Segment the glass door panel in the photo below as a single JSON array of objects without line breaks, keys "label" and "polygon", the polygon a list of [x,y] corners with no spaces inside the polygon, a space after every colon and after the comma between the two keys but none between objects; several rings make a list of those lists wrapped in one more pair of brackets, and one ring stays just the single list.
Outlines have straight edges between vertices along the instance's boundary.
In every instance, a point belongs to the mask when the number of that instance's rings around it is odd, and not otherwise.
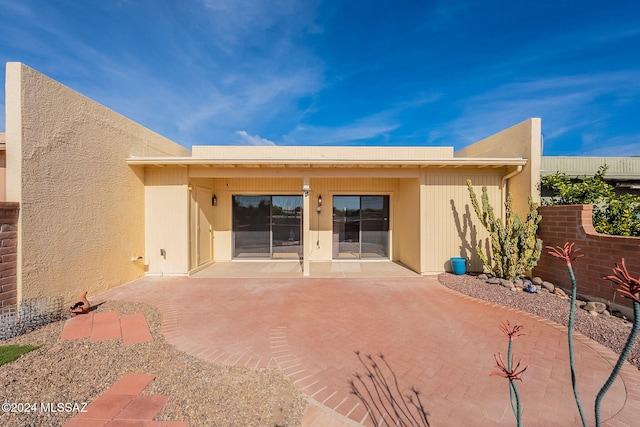
[{"label": "glass door panel", "polygon": [[233,252],[234,258],[267,258],[271,256],[271,243],[270,222],[271,200],[270,196],[233,196]]},{"label": "glass door panel", "polygon": [[273,196],[271,209],[272,239],[272,258],[287,258],[302,259],[302,197],[300,196]]},{"label": "glass door panel", "polygon": [[361,196],[361,220],[360,224],[361,232],[361,258],[383,258],[388,257],[388,243],[389,215],[388,196]]},{"label": "glass door panel", "polygon": [[389,236],[389,196],[334,196],[333,201],[334,206],[333,217],[333,259],[385,258],[389,256],[388,246]]},{"label": "glass door panel", "polygon": [[360,196],[333,196],[333,212],[334,252],[334,258],[360,258]]}]

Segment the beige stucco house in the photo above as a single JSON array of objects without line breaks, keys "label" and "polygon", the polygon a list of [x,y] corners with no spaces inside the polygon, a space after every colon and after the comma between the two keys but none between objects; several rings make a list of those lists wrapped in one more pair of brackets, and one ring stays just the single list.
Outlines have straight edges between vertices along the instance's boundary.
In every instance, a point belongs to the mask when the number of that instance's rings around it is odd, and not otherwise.
[{"label": "beige stucco house", "polygon": [[216,262],[299,260],[305,275],[315,261],[376,260],[395,261],[421,274],[431,274],[447,270],[450,256],[469,256],[472,270],[482,269],[473,247],[486,241],[487,235],[472,211],[465,181],[470,178],[476,187],[487,186],[492,204],[499,212],[508,191],[514,195],[516,209],[525,214],[528,196],[538,197],[536,186],[540,174],[541,120],[530,119],[454,153],[453,147],[381,147],[195,146],[189,151],[22,64],[8,63],[6,76],[6,200],[20,202],[18,264],[18,299],[58,293],[69,299],[85,288],[95,293],[147,275],[187,275]]}]

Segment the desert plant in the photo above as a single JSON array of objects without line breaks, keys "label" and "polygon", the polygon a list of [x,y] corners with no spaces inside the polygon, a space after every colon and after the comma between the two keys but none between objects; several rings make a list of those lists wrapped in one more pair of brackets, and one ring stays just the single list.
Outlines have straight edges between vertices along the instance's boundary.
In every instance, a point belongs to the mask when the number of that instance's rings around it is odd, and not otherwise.
[{"label": "desert plant", "polygon": [[482,187],[481,207],[474,191],[471,180],[466,180],[473,207],[481,223],[490,234],[493,264],[489,261],[489,257],[483,253],[481,246],[477,246],[476,250],[486,270],[492,275],[509,280],[515,279],[536,266],[542,250],[542,241],[536,238],[537,227],[542,218],[537,211],[537,205],[529,197],[529,211],[524,223],[513,210],[511,193],[509,194],[505,203],[505,222],[495,216],[494,211],[489,202],[486,187]]},{"label": "desert plant", "polygon": [[513,412],[517,422],[518,427],[522,427],[522,405],[519,393],[515,381],[517,380],[522,381],[521,374],[525,372],[528,366],[520,369],[521,359],[514,365],[513,360],[512,343],[518,337],[524,335],[521,331],[524,326],[518,325],[511,326],[510,321],[500,324],[500,328],[509,339],[508,347],[507,360],[506,365],[503,359],[501,353],[494,355],[497,371],[493,371],[489,376],[500,376],[509,380],[510,400]]},{"label": "desert plant", "polygon": [[[420,398],[420,392],[414,387],[410,388],[411,393],[403,397],[396,375],[381,353],[377,356],[383,363],[382,367],[371,354],[365,356],[368,361],[363,360],[359,351],[355,351],[356,355],[365,369],[368,383],[359,372],[354,374],[355,382],[352,378],[348,380],[352,394],[356,395],[364,406],[376,427],[383,423],[388,426],[430,426],[427,413]],[[386,375],[384,370],[389,371]]]},{"label": "desert plant", "polygon": [[596,427],[601,426],[600,417],[600,406],[603,398],[617,377],[632,348],[640,330],[640,277],[636,278],[631,277],[628,272],[626,267],[624,258],[622,258],[621,264],[616,266],[613,270],[613,274],[604,278],[618,285],[617,291],[625,298],[633,300],[634,318],[633,325],[624,347],[612,372],[596,397],[595,405]]},{"label": "desert plant", "polygon": [[[610,281],[618,286],[617,292],[623,297],[633,300],[634,322],[626,342],[610,375],[596,397],[594,410],[596,426],[600,427],[601,423],[600,407],[603,398],[617,377],[633,346],[640,330],[640,277],[636,278],[631,277],[626,267],[624,257],[620,264],[616,264],[612,274],[603,278]],[[573,289],[569,325],[569,351],[571,367],[572,382],[574,389],[574,393],[583,424],[587,425],[583,415],[576,387],[573,360],[572,334],[577,286],[571,263],[572,260],[580,256],[575,253],[580,249],[573,250],[574,243],[567,243],[562,247],[550,248],[550,254],[566,262],[570,275]]]},{"label": "desert plant", "polygon": [[566,262],[572,285],[572,289],[570,307],[570,312],[568,324],[568,344],[570,363],[571,376],[574,398],[576,402],[583,426],[587,427],[586,421],[581,404],[576,382],[573,343],[573,335],[575,311],[577,294],[577,283],[572,266],[572,261],[580,257],[584,256],[584,254],[578,254],[580,248],[573,249],[575,243],[567,243],[562,247],[558,246],[555,248],[547,246],[549,254]]}]

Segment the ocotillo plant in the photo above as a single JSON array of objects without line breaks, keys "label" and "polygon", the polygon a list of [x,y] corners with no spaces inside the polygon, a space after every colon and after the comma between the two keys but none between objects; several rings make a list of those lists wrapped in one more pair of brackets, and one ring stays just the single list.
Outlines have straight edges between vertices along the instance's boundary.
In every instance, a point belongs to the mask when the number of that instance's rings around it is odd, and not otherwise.
[{"label": "ocotillo plant", "polygon": [[575,243],[570,243],[566,242],[563,247],[558,246],[556,247],[547,246],[549,254],[566,262],[569,273],[571,279],[572,287],[570,311],[568,326],[568,344],[570,363],[571,377],[574,396],[576,402],[583,426],[587,427],[587,423],[583,411],[576,382],[574,359],[573,340],[574,319],[577,294],[577,283],[572,266],[572,261],[584,255],[585,254],[578,254],[580,248],[573,249]]},{"label": "ocotillo plant", "polygon": [[504,225],[501,219],[496,217],[492,207],[489,202],[486,186],[482,188],[481,207],[478,201],[471,182],[467,179],[467,185],[473,207],[480,221],[490,234],[492,257],[493,263],[489,262],[488,254],[484,253],[480,245],[477,246],[476,250],[487,271],[497,277],[509,280],[514,280],[525,272],[536,266],[542,250],[542,241],[536,238],[536,233],[541,217],[537,211],[537,206],[529,197],[529,211],[524,223],[514,211],[512,205],[512,198],[509,194],[505,203],[505,220]]},{"label": "ocotillo plant", "polygon": [[[379,365],[372,355],[366,355],[368,362],[364,361],[358,350],[356,354],[366,372],[364,376],[369,379],[367,383],[359,373],[354,373],[355,382],[352,378],[348,380],[352,394],[356,395],[364,406],[372,420],[375,426],[380,426],[383,421],[386,426],[422,426],[429,427],[428,415],[420,398],[420,392],[414,387],[410,387],[411,395],[403,396],[396,376],[382,354],[378,355],[384,366]],[[386,375],[384,370],[389,371]]]},{"label": "ocotillo plant", "polygon": [[604,396],[614,382],[629,354],[640,330],[640,277],[637,279],[630,276],[626,267],[624,258],[622,258],[621,265],[616,264],[616,266],[613,270],[613,274],[604,278],[618,285],[617,291],[623,297],[633,300],[634,318],[634,322],[626,343],[611,374],[597,395],[595,403],[595,408],[596,426],[600,427],[600,406]]},{"label": "ocotillo plant", "polygon": [[499,326],[509,339],[507,361],[506,366],[501,354],[494,355],[497,371],[493,371],[489,376],[500,376],[509,380],[510,398],[512,409],[517,422],[518,427],[522,427],[522,405],[519,393],[515,381],[517,380],[522,381],[521,374],[526,371],[528,365],[520,369],[521,360],[520,359],[514,367],[512,349],[512,342],[518,337],[524,335],[521,331],[523,326],[519,325],[511,326],[509,320]]}]

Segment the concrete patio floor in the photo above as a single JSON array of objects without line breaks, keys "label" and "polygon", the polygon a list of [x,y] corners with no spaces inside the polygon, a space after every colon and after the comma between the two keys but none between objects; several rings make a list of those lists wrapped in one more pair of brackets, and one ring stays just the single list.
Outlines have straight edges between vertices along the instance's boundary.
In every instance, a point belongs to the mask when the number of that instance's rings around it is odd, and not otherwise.
[{"label": "concrete patio floor", "polygon": [[[303,278],[303,273],[301,261],[282,260],[272,261],[238,260],[228,262],[217,262],[212,264],[192,275],[193,278]],[[311,262],[309,277],[322,278],[368,277],[420,277],[420,275],[399,264],[386,260],[351,260],[347,261],[319,262]]]},{"label": "concrete patio floor", "polygon": [[[440,285],[435,278],[408,275],[404,277],[268,278],[146,277],[99,295],[98,300],[126,300],[146,303],[157,307],[163,313],[163,331],[169,343],[194,356],[217,363],[255,368],[282,369],[309,398],[310,403],[303,424],[309,426],[369,423],[363,405],[349,391],[347,381],[355,371],[364,372],[353,352],[358,349],[364,354],[383,354],[398,376],[401,388],[417,387],[430,414],[430,424],[438,426],[481,425],[513,426],[515,421],[509,403],[507,379],[488,376],[494,369],[494,353],[506,354],[507,340],[497,326],[503,321],[524,325],[525,335],[514,342],[514,356],[529,367],[518,385],[523,402],[523,422],[530,426],[571,426],[580,424],[571,386],[565,328],[535,316],[462,296]],[[593,402],[598,391],[608,376],[618,356],[597,343],[576,333],[575,342],[578,387],[588,422],[593,425]],[[640,407],[640,376],[633,366],[626,364],[621,375],[604,398],[601,416],[608,426],[637,426]]]}]

